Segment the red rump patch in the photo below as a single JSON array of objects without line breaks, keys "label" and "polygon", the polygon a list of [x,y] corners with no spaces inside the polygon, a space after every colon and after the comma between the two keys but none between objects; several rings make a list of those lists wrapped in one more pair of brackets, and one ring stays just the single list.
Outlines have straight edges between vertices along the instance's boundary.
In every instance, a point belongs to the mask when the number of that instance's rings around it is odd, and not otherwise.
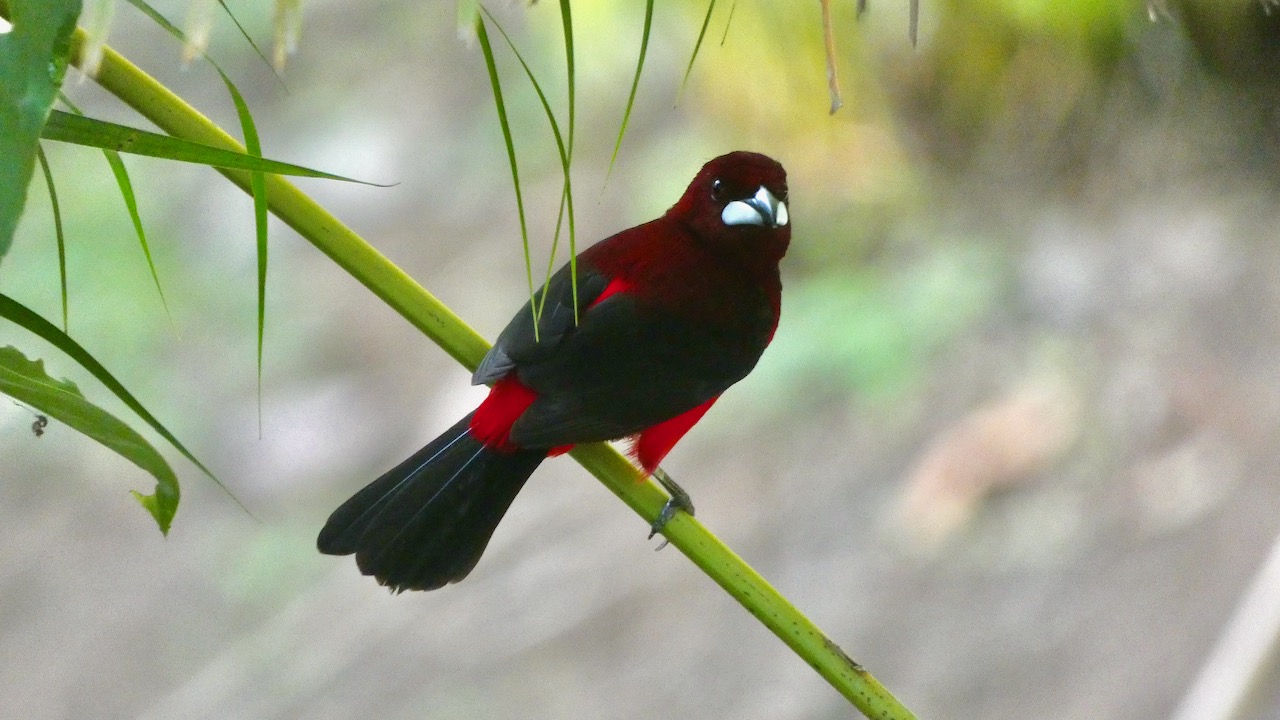
[{"label": "red rump patch", "polygon": [[536,393],[521,383],[513,372],[493,385],[489,394],[474,413],[469,426],[471,434],[488,447],[510,452],[518,449],[510,443],[510,430],[514,423],[537,398]]},{"label": "red rump patch", "polygon": [[631,453],[647,473],[652,473],[678,441],[702,418],[719,397],[717,396],[699,406],[649,428],[637,435],[632,444]]},{"label": "red rump patch", "polygon": [[[521,448],[510,442],[510,431],[515,422],[537,398],[537,394],[519,381],[514,371],[494,384],[486,398],[476,410],[469,425],[470,433],[486,446],[504,452],[513,452]],[[569,451],[573,445],[550,448],[548,455],[558,455]]]},{"label": "red rump patch", "polygon": [[621,277],[614,277],[608,284],[602,292],[587,306],[589,308],[598,304],[614,294],[630,291],[634,287],[633,283],[626,279]]}]

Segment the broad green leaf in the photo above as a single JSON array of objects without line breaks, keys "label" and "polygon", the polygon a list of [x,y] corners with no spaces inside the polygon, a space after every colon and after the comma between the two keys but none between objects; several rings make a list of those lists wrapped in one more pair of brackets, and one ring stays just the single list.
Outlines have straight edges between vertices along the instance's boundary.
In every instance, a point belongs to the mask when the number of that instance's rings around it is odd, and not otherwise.
[{"label": "broad green leaf", "polygon": [[353,179],[286,163],[280,162],[173,137],[59,111],[53,109],[40,135],[46,139],[100,148],[233,170],[256,171],[280,175],[307,177],[350,182],[381,187],[388,186]]},{"label": "broad green leaf", "polygon": [[30,360],[14,347],[0,347],[0,392],[20,401],[82,433],[117,453],[154,477],[157,483],[152,494],[147,495],[134,490],[132,494],[154,518],[162,533],[167,535],[179,502],[180,494],[177,478],[166,461],[148,441],[122,421],[87,400],[72,381],[51,379],[44,370],[43,360]]},{"label": "broad green leaf", "polygon": [[79,0],[19,0],[6,10],[13,26],[10,32],[0,35],[0,259],[7,252],[24,206],[27,190],[36,162],[37,142],[64,75],[70,52],[70,40],[81,5]]},{"label": "broad green leaf", "polygon": [[185,457],[209,477],[243,509],[248,510],[205,465],[201,462],[164,426],[94,357],[81,345],[33,311],[0,292],[0,318],[8,319],[49,342],[74,360],[88,371]]}]

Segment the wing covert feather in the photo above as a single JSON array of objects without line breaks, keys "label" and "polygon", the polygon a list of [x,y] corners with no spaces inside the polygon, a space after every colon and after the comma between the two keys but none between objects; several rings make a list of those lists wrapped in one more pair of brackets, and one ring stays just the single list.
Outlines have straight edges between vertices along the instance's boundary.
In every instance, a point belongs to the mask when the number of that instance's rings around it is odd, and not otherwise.
[{"label": "wing covert feather", "polygon": [[[526,302],[501,333],[474,373],[472,379],[472,385],[490,384],[504,377],[514,368],[528,362],[535,362],[553,352],[561,343],[566,335],[575,329],[572,280],[568,264],[554,274],[544,290],[537,293],[534,298],[540,303],[543,292],[547,293],[547,301],[538,323],[538,330],[535,336],[531,302]],[[609,279],[580,260],[578,264],[578,314],[583,314],[608,285]]]}]

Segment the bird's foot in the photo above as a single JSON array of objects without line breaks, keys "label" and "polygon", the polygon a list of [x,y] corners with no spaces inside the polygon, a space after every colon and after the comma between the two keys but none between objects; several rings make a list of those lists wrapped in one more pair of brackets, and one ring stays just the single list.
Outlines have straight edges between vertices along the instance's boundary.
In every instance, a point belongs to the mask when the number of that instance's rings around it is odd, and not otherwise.
[{"label": "bird's foot", "polygon": [[[696,513],[690,495],[682,488],[661,468],[656,468],[653,473],[653,477],[671,496],[651,526],[650,538],[660,532],[675,515],[677,511],[682,510],[692,517]],[[665,541],[658,549],[666,545]]]}]

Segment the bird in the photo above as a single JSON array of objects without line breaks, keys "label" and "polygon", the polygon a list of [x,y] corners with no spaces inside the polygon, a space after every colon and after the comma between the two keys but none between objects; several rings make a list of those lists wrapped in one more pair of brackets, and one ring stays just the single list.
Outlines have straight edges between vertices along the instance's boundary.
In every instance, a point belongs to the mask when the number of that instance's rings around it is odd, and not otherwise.
[{"label": "bird", "polygon": [[659,218],[622,231],[592,245],[552,276],[512,318],[473,373],[472,384],[492,386],[480,405],[427,445],[356,493],[332,513],[316,540],[321,554],[355,556],[359,570],[395,592],[437,589],[465,578],[477,564],[500,521],[534,470],[547,458],[587,443],[629,439],[631,456],[644,473],[662,482],[673,495],[653,531],[681,509],[692,512],[692,502],[658,466],[673,447],[704,415],[725,390],[749,374],[774,336],[781,312],[780,264],[791,240],[786,171],[778,162],[763,154],[739,150],[712,159],[701,168],[677,202]]}]

